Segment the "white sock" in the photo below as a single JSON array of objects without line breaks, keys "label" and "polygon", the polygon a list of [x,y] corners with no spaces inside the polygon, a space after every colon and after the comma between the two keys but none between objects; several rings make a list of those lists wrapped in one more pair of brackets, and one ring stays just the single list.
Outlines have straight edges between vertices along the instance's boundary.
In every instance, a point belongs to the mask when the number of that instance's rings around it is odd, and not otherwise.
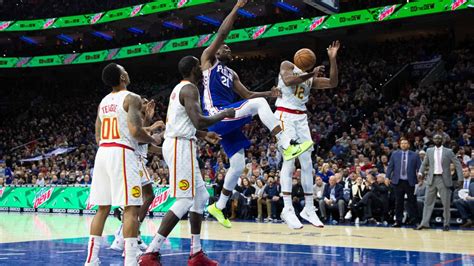
[{"label": "white sock", "polygon": [[157,233],[154,237],[152,241],[148,247],[146,251],[147,253],[150,252],[156,252],[160,251],[161,247],[163,243],[166,239],[167,238],[161,235],[162,234]]},{"label": "white sock", "polygon": [[191,257],[194,254],[198,253],[202,249],[201,247],[200,234],[192,234],[191,237]]},{"label": "white sock", "polygon": [[314,200],[313,195],[305,195],[305,207],[311,208],[314,207]]},{"label": "white sock", "polygon": [[288,135],[289,134],[285,134],[283,130],[281,131],[275,135],[278,141],[278,145],[282,147],[283,149],[287,149],[290,145],[291,139]]},{"label": "white sock", "polygon": [[137,238],[135,237],[131,237],[133,238],[125,238],[125,246],[124,251],[125,255],[124,262],[124,266],[134,265],[138,265],[137,259],[137,255],[139,251]]},{"label": "white sock", "polygon": [[103,237],[99,236],[90,235],[88,243],[88,247],[87,251],[88,253],[86,260],[86,264],[89,263],[95,263],[99,262],[99,257],[98,259],[101,243],[102,238]]},{"label": "white sock", "polygon": [[216,204],[216,207],[221,210],[223,210],[226,206],[228,200],[230,196],[231,195],[224,195],[221,191],[221,194]]},{"label": "white sock", "polygon": [[284,207],[287,208],[293,207],[292,202],[291,195],[283,195]]},{"label": "white sock", "polygon": [[116,237],[123,238],[123,223],[122,223],[116,233]]}]

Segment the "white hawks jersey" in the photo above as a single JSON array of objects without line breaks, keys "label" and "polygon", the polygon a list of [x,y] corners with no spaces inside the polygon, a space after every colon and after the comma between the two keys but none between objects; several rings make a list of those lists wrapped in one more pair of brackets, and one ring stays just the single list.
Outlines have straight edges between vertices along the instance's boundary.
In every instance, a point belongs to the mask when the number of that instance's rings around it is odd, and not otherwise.
[{"label": "white hawks jersey", "polygon": [[132,137],[127,124],[127,112],[124,110],[123,105],[125,97],[131,93],[130,91],[120,91],[118,92],[112,92],[103,98],[99,106],[98,115],[101,123],[100,140],[100,144],[111,143],[118,143],[133,148],[138,145],[137,141]]},{"label": "white hawks jersey", "polygon": [[[306,104],[308,101],[310,93],[312,86],[312,77],[304,82],[299,84],[295,86],[286,86],[283,81],[281,75],[279,75],[278,88],[280,88],[282,95],[281,97],[277,98],[275,106],[282,107],[294,110],[306,111]],[[294,66],[293,75],[298,76],[307,73],[300,69],[296,66]]]},{"label": "white hawks jersey", "polygon": [[165,138],[174,138],[195,139],[196,129],[192,123],[184,107],[181,103],[179,99],[180,92],[183,87],[187,85],[192,83],[188,81],[182,81],[174,88],[171,94],[168,107],[166,123]]}]

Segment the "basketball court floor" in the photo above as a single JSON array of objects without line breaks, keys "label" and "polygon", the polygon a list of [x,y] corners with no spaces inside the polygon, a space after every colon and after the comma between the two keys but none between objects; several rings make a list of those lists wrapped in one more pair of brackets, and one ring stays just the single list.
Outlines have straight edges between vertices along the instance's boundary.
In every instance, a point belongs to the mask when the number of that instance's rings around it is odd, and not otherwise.
[{"label": "basketball court floor", "polygon": [[[452,230],[446,233],[439,229],[418,231],[408,228],[370,227],[366,226],[327,226],[322,229],[313,227],[308,224],[301,230],[291,232],[285,224],[234,222],[232,230],[223,228],[216,221],[205,221],[203,225],[202,236],[204,249],[210,257],[219,261],[221,265],[398,265],[474,265],[474,230]],[[0,265],[83,265],[86,254],[88,231],[92,216],[67,215],[63,214],[40,214],[0,213]],[[181,221],[172,233],[162,249],[162,265],[186,265],[190,246],[188,221]],[[108,249],[108,245],[99,253],[103,265],[124,265],[121,253]],[[147,219],[141,227],[144,240],[149,243],[160,225],[161,219]],[[104,239],[111,243],[114,232],[119,225],[119,221],[110,216],[104,232]]]}]

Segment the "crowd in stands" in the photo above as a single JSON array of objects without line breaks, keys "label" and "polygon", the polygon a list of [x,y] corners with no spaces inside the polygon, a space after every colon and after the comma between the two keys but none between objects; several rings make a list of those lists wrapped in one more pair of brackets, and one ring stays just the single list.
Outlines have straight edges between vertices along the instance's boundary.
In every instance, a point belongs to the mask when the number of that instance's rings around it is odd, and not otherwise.
[{"label": "crowd in stands", "polygon": [[[312,155],[314,166],[314,198],[320,217],[327,222],[342,223],[349,221],[361,223],[392,223],[395,204],[392,185],[385,175],[390,154],[399,148],[399,141],[402,136],[409,140],[412,150],[418,153],[423,161],[427,147],[432,146],[432,138],[435,133],[444,136],[444,145],[454,150],[463,165],[465,178],[474,178],[474,86],[473,79],[474,73],[473,42],[468,40],[456,46],[449,44],[444,36],[406,40],[392,40],[367,47],[357,47],[344,46],[338,58],[340,72],[338,88],[325,91],[313,91],[307,105],[311,131],[316,148]],[[98,90],[79,99],[62,99],[60,95],[39,99],[21,113],[1,121],[0,136],[0,185],[7,184],[88,184],[93,176],[93,161],[96,148],[93,129],[97,104],[105,90]],[[231,218],[254,219],[261,221],[278,221],[282,205],[279,170],[282,162],[281,155],[267,131],[257,119],[242,128],[253,144],[246,151],[247,165],[228,205],[228,213]],[[418,82],[410,81],[401,89],[399,97],[389,98],[383,93],[381,85],[407,63],[440,57],[446,62],[447,78],[425,86],[418,86]],[[228,158],[219,145],[200,143],[199,153],[203,177],[207,183],[214,186],[215,195],[220,195],[226,171],[229,166]],[[280,58],[254,58],[241,61],[235,60],[232,67],[239,73],[243,83],[255,88],[277,77]],[[148,169],[156,185],[168,185],[168,170],[161,155],[149,156]],[[294,207],[298,210],[305,206],[298,164],[294,173],[292,195]],[[43,154],[55,148],[64,146],[77,148],[69,153],[34,162],[22,162],[21,160]],[[154,91],[148,81],[138,81],[132,76],[132,88],[149,95]],[[156,119],[164,119],[166,110],[166,98],[157,98]],[[420,181],[415,191],[421,208],[423,200],[425,185]],[[179,79],[176,74],[168,75],[166,89],[174,86]],[[375,195],[370,205],[361,201],[365,194],[371,192]],[[334,186],[337,192],[335,201],[328,202],[328,193]],[[416,217],[408,217],[408,222]]]}]

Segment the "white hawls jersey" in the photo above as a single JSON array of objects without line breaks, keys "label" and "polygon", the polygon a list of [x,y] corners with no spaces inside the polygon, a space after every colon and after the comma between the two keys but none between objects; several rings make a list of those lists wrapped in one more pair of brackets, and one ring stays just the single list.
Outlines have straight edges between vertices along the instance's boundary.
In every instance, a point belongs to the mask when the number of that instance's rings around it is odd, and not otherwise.
[{"label": "white hawls jersey", "polygon": [[170,96],[167,114],[166,123],[165,138],[174,138],[195,139],[196,129],[192,123],[186,111],[184,106],[180,102],[179,97],[181,89],[185,86],[192,83],[188,81],[182,81],[174,88]]},{"label": "white hawls jersey", "polygon": [[115,143],[125,145],[132,148],[136,147],[138,144],[136,140],[132,137],[127,124],[127,112],[124,110],[123,105],[125,97],[131,93],[130,91],[120,91],[118,92],[112,92],[103,98],[99,106],[99,118],[101,123],[100,138],[100,144],[111,143]]},{"label": "white hawls jersey", "polygon": [[[283,81],[281,75],[279,75],[278,88],[280,88],[282,95],[281,97],[277,98],[275,106],[282,107],[294,110],[306,111],[306,104],[308,101],[312,85],[312,77],[304,82],[296,86],[286,86]],[[294,65],[293,75],[298,76],[306,73]]]}]

